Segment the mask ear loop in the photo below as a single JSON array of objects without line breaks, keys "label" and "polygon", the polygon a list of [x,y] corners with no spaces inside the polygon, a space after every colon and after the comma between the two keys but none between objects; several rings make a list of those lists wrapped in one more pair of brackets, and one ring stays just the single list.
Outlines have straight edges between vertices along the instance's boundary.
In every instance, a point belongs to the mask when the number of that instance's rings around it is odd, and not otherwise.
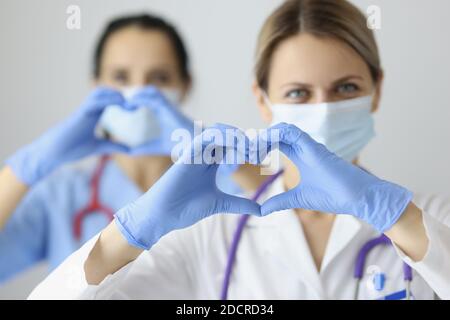
[{"label": "mask ear loop", "polygon": [[[260,164],[261,166],[262,174],[265,175],[273,175],[274,172],[279,172],[280,170],[284,170],[281,165],[279,159],[280,159],[280,155],[278,150],[275,150],[267,155],[264,161]],[[269,108],[273,110],[273,105],[269,98],[268,94],[265,90],[261,90],[264,101]],[[266,161],[266,163],[263,162]]]},{"label": "mask ear loop", "polygon": [[272,108],[273,106],[273,105],[270,100],[268,96],[268,95],[265,90],[262,90],[262,94],[264,101],[269,108]]}]

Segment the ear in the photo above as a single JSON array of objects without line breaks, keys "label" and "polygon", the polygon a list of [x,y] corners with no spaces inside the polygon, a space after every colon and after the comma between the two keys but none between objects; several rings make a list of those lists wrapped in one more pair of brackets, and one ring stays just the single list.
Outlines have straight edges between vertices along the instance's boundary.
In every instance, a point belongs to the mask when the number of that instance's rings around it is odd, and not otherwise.
[{"label": "ear", "polygon": [[381,98],[382,92],[382,88],[384,77],[384,73],[385,72],[381,71],[377,81],[375,84],[375,88],[373,101],[372,108],[372,113],[374,113],[378,110]]},{"label": "ear", "polygon": [[256,81],[254,81],[252,85],[252,90],[256,100],[256,102],[262,118],[264,122],[269,124],[272,120],[272,113],[264,98],[263,90],[260,88]]}]

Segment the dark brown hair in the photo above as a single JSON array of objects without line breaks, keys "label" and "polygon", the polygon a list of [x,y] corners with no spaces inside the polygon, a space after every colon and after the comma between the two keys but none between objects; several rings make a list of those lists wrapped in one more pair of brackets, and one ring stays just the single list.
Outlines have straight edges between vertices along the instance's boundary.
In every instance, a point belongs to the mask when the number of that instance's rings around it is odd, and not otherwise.
[{"label": "dark brown hair", "polygon": [[111,36],[113,34],[118,31],[127,27],[134,26],[147,30],[155,30],[163,32],[168,37],[172,44],[179,63],[180,70],[179,70],[181,77],[184,81],[189,81],[191,77],[189,69],[189,59],[187,51],[181,37],[175,27],[163,19],[158,17],[147,14],[143,14],[139,15],[135,15],[117,18],[109,22],[102,34],[95,49],[93,68],[93,76],[97,79],[100,75],[100,71],[101,61],[106,42]]}]

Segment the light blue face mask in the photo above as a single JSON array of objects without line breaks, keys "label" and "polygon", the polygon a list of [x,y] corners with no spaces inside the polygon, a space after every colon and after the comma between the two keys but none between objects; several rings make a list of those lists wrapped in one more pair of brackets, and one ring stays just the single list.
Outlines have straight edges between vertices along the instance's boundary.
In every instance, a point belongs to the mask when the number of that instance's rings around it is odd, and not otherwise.
[{"label": "light blue face mask", "polygon": [[[161,131],[160,124],[150,109],[146,107],[140,107],[133,111],[125,110],[120,106],[113,105],[105,108],[101,116],[95,131],[96,137],[104,139],[108,138],[113,141],[132,148],[139,146],[159,137]],[[181,100],[181,95],[178,90],[168,89],[161,89],[161,91],[166,98],[172,105],[177,106]],[[138,92],[141,88],[126,88],[121,91],[125,99],[129,99]]]},{"label": "light blue face mask", "polygon": [[349,162],[355,160],[361,151],[375,135],[373,116],[371,112],[373,99],[372,96],[368,96],[336,102],[313,104],[272,104],[266,96],[266,103],[270,106],[273,117],[271,125],[283,122],[295,125],[307,133],[316,141],[323,144],[332,152]]}]

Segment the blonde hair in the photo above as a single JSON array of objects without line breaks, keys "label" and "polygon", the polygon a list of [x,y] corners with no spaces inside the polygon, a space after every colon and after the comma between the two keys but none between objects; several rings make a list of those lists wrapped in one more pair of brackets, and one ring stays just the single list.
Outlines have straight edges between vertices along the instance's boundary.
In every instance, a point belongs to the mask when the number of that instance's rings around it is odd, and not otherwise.
[{"label": "blonde hair", "polygon": [[281,42],[300,33],[308,33],[320,37],[331,37],[344,42],[350,46],[362,57],[369,67],[374,83],[378,81],[382,72],[377,44],[372,30],[368,28],[365,15],[357,8],[346,0],[287,0],[271,14],[265,22],[260,32],[257,45],[256,56],[255,73],[257,84],[263,89],[267,89],[272,56],[274,52]]}]

